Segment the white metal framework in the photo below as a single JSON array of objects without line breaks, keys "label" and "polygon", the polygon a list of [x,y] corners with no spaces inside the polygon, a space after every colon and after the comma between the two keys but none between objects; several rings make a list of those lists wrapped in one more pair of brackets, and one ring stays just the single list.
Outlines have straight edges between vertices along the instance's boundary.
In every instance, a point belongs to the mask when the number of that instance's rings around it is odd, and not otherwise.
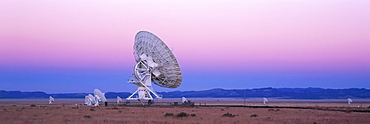
[{"label": "white metal framework", "polygon": [[[136,79],[130,79],[129,82],[134,84],[139,87],[135,92],[126,99],[129,100],[153,100],[152,94],[157,98],[163,98],[152,89],[152,82],[157,85],[162,87],[173,88],[177,88],[181,84],[182,80],[182,76],[180,68],[178,63],[172,52],[165,43],[152,33],[145,31],[141,31],[136,34],[135,38],[134,49],[134,56],[137,63],[134,67],[133,75]],[[137,95],[135,98],[135,93]]]}]

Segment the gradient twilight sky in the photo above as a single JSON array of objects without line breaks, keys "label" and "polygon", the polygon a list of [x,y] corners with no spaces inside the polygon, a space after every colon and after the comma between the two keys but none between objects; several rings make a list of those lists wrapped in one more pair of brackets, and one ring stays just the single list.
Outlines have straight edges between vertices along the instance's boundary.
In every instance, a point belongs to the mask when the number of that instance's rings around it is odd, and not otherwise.
[{"label": "gradient twilight sky", "polygon": [[136,90],[136,86],[127,82],[135,63],[132,53],[135,34],[139,31],[145,30],[153,33],[162,39],[173,51],[180,64],[183,74],[183,83],[179,88],[173,89],[154,87],[157,91],[170,91],[203,90],[215,88],[238,89],[269,87],[312,87],[335,88],[370,88],[370,0],[232,0],[224,1],[214,0],[174,1],[170,0],[152,1],[141,1],[135,0],[129,1],[113,0],[103,1],[81,0],[77,1],[73,0],[15,0],[7,1],[0,1],[0,90],[43,91],[50,93],[90,92],[97,88],[105,92],[132,92]]}]

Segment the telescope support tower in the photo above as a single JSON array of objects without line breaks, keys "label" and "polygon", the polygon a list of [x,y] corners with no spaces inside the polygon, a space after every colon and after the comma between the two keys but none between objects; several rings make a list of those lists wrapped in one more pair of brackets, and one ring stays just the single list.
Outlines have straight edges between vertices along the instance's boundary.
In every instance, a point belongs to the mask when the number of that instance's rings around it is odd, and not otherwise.
[{"label": "telescope support tower", "polygon": [[[151,73],[155,68],[150,67],[147,63],[147,62],[142,60],[135,65],[134,70],[134,75],[136,79],[136,81],[134,80],[129,80],[129,83],[132,83],[138,86],[138,89],[131,95],[127,98],[125,99],[130,100],[153,100],[153,96],[149,93],[152,93],[156,98],[161,99],[162,97],[160,96],[152,89],[151,84]],[[136,93],[137,95],[137,97],[133,97],[135,96]]]}]

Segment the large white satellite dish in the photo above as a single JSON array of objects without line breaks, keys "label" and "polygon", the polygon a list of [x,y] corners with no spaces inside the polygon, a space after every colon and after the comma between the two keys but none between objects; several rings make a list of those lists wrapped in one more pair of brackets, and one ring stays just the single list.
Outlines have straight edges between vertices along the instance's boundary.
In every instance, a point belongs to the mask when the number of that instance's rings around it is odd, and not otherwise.
[{"label": "large white satellite dish", "polygon": [[[134,67],[133,75],[136,79],[130,79],[129,82],[134,84],[139,87],[132,95],[125,99],[129,100],[153,100],[151,93],[157,98],[163,98],[157,94],[152,88],[152,82],[160,87],[175,88],[179,87],[182,81],[182,74],[178,63],[175,57],[169,47],[159,38],[153,34],[149,32],[145,31],[141,31],[136,34],[135,38],[134,47],[134,56],[137,63]],[[138,96],[134,98],[134,94],[138,94]]]}]

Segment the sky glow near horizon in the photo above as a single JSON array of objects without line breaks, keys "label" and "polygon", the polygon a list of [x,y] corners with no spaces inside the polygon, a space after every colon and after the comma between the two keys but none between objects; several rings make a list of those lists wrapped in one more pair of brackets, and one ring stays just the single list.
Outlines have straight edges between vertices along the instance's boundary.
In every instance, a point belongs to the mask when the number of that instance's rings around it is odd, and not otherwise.
[{"label": "sky glow near horizon", "polygon": [[154,87],[157,91],[196,90],[202,90],[215,88],[238,89],[269,87],[312,87],[335,88],[370,88],[370,7],[370,1],[364,0],[353,1],[349,0],[286,0],[274,1],[268,0],[192,1],[72,1],[14,0],[16,1],[0,1],[0,90],[43,91],[50,93],[91,92],[96,88],[106,92],[132,92],[136,90],[136,86],[127,82],[135,63],[133,55],[133,48],[134,38],[137,32],[143,30],[151,32],[159,37],[172,49],[179,63],[183,73],[183,82],[179,88],[173,89]]}]

